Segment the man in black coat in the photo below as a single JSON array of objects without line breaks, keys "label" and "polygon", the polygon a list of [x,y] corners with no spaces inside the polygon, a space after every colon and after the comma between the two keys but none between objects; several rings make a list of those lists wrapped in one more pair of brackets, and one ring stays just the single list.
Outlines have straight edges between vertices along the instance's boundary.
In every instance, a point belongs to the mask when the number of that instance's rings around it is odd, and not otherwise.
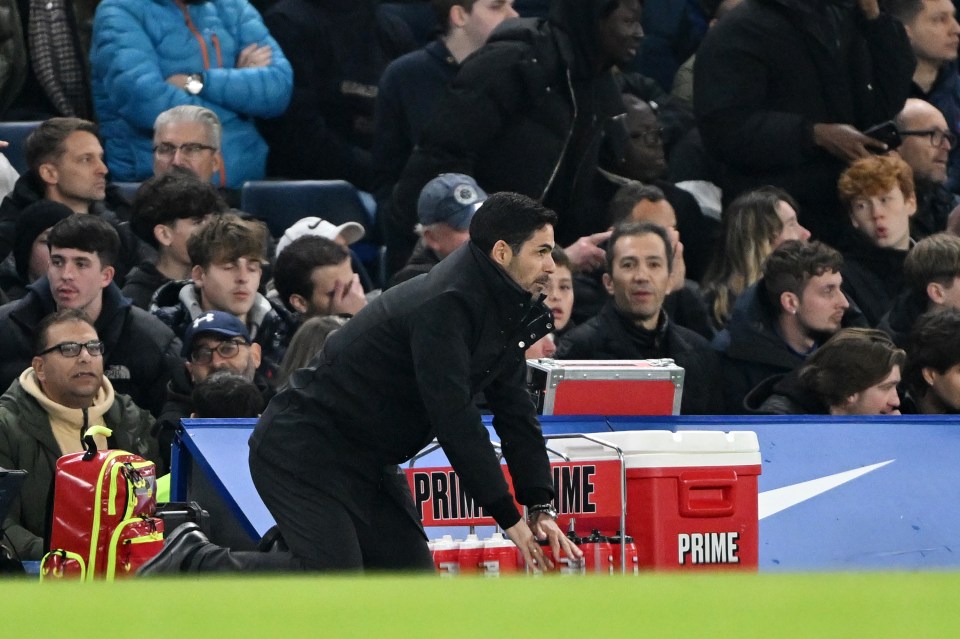
[{"label": "man in black coat", "polygon": [[[517,545],[528,565],[548,566],[537,540],[549,539],[554,555],[581,556],[556,524],[551,473],[534,406],[525,388],[525,349],[550,331],[553,323],[540,295],[555,267],[551,256],[556,215],[525,196],[503,192],[491,196],[475,215],[470,228],[471,239],[426,274],[384,292],[330,337],[312,367],[295,372],[288,387],[273,398],[250,439],[250,467],[253,481],[291,551],[287,569],[346,570],[373,568],[398,570],[433,569],[426,540],[405,479],[394,465],[405,462],[436,438],[459,476],[461,485]],[[210,545],[195,526],[186,525],[169,538],[163,552],[144,568],[146,572],[243,568],[250,556]],[[482,390],[491,409],[519,502],[528,507],[529,521],[523,521],[507,488],[502,469],[473,399]],[[283,563],[286,553],[254,553],[254,563],[276,554]]]},{"label": "man in black coat", "polygon": [[835,194],[836,181],[845,164],[884,147],[861,131],[890,119],[898,113],[909,95],[915,59],[902,23],[880,10],[876,0],[752,0],[741,4],[709,30],[698,52],[694,78],[694,106],[705,149],[725,165],[721,186],[727,199],[767,183],[784,188],[801,203],[800,222],[818,238],[833,243],[848,230],[847,217]]},{"label": "man in black coat", "polygon": [[694,332],[675,324],[663,309],[663,303],[670,287],[670,274],[673,262],[673,248],[666,230],[662,227],[648,222],[623,224],[615,229],[608,245],[608,270],[602,278],[611,298],[596,317],[573,329],[563,337],[554,356],[558,359],[648,359],[671,358],[685,370],[681,410],[682,414],[712,414],[722,412],[723,402],[717,382],[720,372],[719,359],[706,339]]}]

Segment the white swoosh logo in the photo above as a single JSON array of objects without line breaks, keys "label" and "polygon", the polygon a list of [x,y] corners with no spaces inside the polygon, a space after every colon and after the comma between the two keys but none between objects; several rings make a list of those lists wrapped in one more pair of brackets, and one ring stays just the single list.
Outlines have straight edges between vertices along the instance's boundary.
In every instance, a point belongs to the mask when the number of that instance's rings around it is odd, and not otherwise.
[{"label": "white swoosh logo", "polygon": [[760,493],[758,497],[758,516],[760,520],[808,500],[889,464],[896,460],[892,459],[887,461],[795,484]]}]

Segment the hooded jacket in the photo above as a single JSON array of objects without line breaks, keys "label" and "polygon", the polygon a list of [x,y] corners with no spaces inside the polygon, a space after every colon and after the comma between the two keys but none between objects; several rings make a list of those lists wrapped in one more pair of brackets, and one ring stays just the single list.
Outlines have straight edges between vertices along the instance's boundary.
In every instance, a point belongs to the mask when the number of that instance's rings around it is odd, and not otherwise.
[{"label": "hooded jacket", "polygon": [[[181,365],[179,357],[180,343],[171,330],[147,312],[133,306],[128,298],[124,297],[114,282],[103,289],[102,310],[93,325],[104,344],[104,376],[110,380],[116,392],[128,395],[139,406],[158,415],[164,401],[166,385],[174,366]],[[45,276],[28,286],[28,294],[23,298],[0,307],[0,332],[4,337],[0,342],[0,386],[7,386],[29,367],[34,353],[35,329],[41,320],[57,308],[50,290],[50,283]]]},{"label": "hooded jacket", "polygon": [[894,298],[904,289],[903,264],[909,251],[878,247],[866,240],[858,233],[853,238],[852,248],[844,254],[844,262],[841,268],[844,292],[861,310],[869,326],[876,327],[892,306]]},{"label": "hooded jacket", "polygon": [[787,189],[801,204],[801,222],[817,236],[832,241],[849,227],[836,194],[836,182],[845,164],[814,144],[813,125],[817,123],[846,123],[860,130],[891,119],[900,111],[908,95],[916,60],[902,23],[886,13],[867,21],[853,0],[753,0],[740,5],[709,30],[698,51],[695,71],[694,108],[705,148],[726,166],[721,185],[726,199],[768,183]]},{"label": "hooded jacket", "polygon": [[[199,105],[215,111],[222,124],[221,149],[225,165],[225,186],[238,189],[245,181],[264,178],[267,146],[254,126],[253,117],[272,117],[283,113],[290,100],[293,82],[291,67],[278,43],[270,36],[257,10],[246,0],[209,0],[184,4],[177,0],[105,0],[97,6],[91,52],[93,98],[112,178],[117,181],[141,181],[153,175],[153,123],[160,113],[178,105]],[[271,62],[267,67],[235,68],[240,51],[252,43],[271,47]],[[204,73],[203,88],[197,97],[165,81],[171,75]]]},{"label": "hooded jacket", "polygon": [[[14,503],[3,525],[3,529],[12,542],[22,560],[39,560],[43,555],[45,543],[44,539],[48,510],[51,503],[56,462],[61,455],[61,449],[52,432],[48,415],[16,378],[0,398],[0,467],[27,470],[28,475],[19,497]],[[115,393],[113,403],[103,416],[102,423],[113,431],[107,442],[109,448],[125,450],[160,464],[156,440],[148,435],[154,420],[148,412],[140,408],[127,396]]]},{"label": "hooded jacket", "polygon": [[824,415],[830,414],[829,407],[824,404],[822,400],[800,383],[798,368],[787,374],[774,375],[762,381],[759,385],[749,392],[744,400],[744,407],[748,414],[779,415],[803,415],[807,414]]},{"label": "hooded jacket", "polygon": [[494,30],[484,47],[468,57],[436,107],[434,118],[414,151],[394,191],[393,211],[395,227],[411,234],[416,223],[416,203],[423,185],[440,173],[453,172],[472,175],[486,192],[511,191],[531,196],[558,213],[557,242],[562,246],[599,229],[590,208],[577,206],[589,194],[611,118],[625,112],[618,87],[609,68],[601,69],[596,29],[605,0],[555,0],[549,20],[521,19],[506,20]]}]

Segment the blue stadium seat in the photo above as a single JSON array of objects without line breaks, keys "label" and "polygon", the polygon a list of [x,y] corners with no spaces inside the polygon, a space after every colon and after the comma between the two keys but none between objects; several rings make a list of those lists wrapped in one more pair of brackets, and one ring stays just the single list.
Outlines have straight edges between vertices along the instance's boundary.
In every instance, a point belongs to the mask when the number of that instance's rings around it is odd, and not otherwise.
[{"label": "blue stadium seat", "polygon": [[383,283],[384,266],[382,262],[382,252],[376,243],[375,202],[371,196],[343,180],[307,180],[303,181],[247,181],[241,189],[241,209],[266,223],[271,235],[279,238],[287,228],[303,217],[316,216],[338,225],[351,221],[360,223],[367,231],[363,240],[354,244],[351,248],[368,271],[376,274],[375,284],[380,287]]},{"label": "blue stadium seat", "polygon": [[247,181],[241,189],[241,209],[265,222],[274,237],[280,237],[287,228],[303,217],[318,216],[337,225],[350,221],[359,222],[370,234],[374,228],[373,214],[355,187],[343,180],[307,180],[303,181]]},{"label": "blue stadium seat", "polygon": [[23,121],[21,122],[0,122],[0,139],[9,142],[9,146],[2,151],[6,156],[12,166],[21,174],[25,173],[28,169],[24,151],[24,146],[27,137],[42,121]]},{"label": "blue stadium seat", "polygon": [[142,183],[140,182],[114,182],[112,183],[127,202],[132,203],[135,195]]}]

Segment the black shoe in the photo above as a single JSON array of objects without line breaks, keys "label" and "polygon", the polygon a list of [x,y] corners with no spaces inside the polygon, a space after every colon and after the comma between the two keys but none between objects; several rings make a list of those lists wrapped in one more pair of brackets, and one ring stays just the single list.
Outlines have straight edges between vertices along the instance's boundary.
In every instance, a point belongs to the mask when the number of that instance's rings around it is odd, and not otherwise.
[{"label": "black shoe", "polygon": [[196,523],[189,522],[177,527],[165,540],[162,550],[138,569],[137,576],[149,576],[161,574],[178,574],[187,570],[189,560],[197,551],[211,543]]}]

